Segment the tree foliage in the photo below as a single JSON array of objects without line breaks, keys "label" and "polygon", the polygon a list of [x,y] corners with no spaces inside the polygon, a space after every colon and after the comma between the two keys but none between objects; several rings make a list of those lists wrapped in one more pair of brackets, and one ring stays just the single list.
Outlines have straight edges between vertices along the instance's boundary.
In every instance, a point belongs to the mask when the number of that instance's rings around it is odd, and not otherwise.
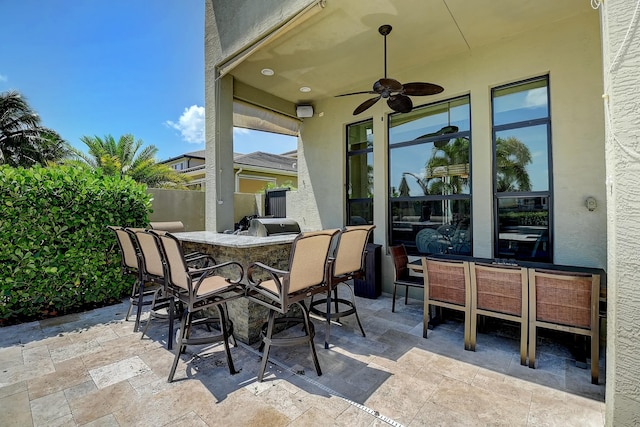
[{"label": "tree foliage", "polygon": [[100,168],[105,175],[120,176],[129,176],[137,182],[146,184],[153,188],[184,188],[189,179],[186,175],[179,173],[166,165],[157,163],[155,156],[158,150],[154,145],[143,146],[143,140],[136,140],[132,134],[125,134],[116,140],[112,135],[107,135],[103,138],[84,136],[80,139],[88,148],[88,154],[76,149],[73,151],[80,162],[94,169]]},{"label": "tree foliage", "polygon": [[16,167],[20,166],[30,167],[36,164],[46,165],[45,164],[58,162],[66,158],[70,153],[70,146],[65,142],[56,131],[41,126],[41,119],[29,105],[25,98],[16,91],[9,91],[0,94],[0,164],[6,164]]},{"label": "tree foliage", "polygon": [[[427,171],[432,173],[440,167],[446,168],[446,180],[439,177],[427,176],[421,179],[421,187],[425,190],[425,194],[460,194],[465,186],[469,184],[468,169],[465,173],[453,174],[449,174],[449,169],[455,166],[469,165],[469,140],[465,138],[457,138],[453,141],[440,146],[434,146],[432,154],[425,166]],[[527,145],[515,137],[497,138],[496,143],[496,192],[531,191],[531,184],[527,166],[532,162],[532,156]]]},{"label": "tree foliage", "polygon": [[498,138],[496,142],[497,192],[527,191],[531,191],[531,184],[529,175],[526,169],[527,165],[532,162],[532,157],[529,148],[516,137],[511,137],[507,138]]},{"label": "tree foliage", "polygon": [[63,313],[119,300],[130,291],[132,283],[120,273],[119,253],[113,233],[107,229],[107,225],[147,227],[151,202],[145,186],[130,179],[103,175],[101,171],[67,166],[34,167],[27,169],[0,165],[0,279],[0,323]]}]

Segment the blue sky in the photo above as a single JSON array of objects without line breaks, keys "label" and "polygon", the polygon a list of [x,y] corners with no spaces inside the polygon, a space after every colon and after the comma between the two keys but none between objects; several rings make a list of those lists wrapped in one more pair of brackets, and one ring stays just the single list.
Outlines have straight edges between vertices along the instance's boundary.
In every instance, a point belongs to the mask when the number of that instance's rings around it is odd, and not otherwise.
[{"label": "blue sky", "polygon": [[[53,129],[76,148],[86,149],[79,137],[132,134],[146,144],[158,147],[158,161],[204,148],[204,0],[0,0],[0,37],[2,54],[0,58],[0,92],[17,89],[41,117],[42,125]],[[296,149],[296,139],[288,136],[239,129],[234,132],[234,151],[244,153],[259,151],[281,153]]]}]

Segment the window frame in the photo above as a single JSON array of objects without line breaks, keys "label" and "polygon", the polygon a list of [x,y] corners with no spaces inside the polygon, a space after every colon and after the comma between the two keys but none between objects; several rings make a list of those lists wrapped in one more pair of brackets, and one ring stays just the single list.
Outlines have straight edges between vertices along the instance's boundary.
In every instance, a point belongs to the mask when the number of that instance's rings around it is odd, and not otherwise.
[{"label": "window frame", "polygon": [[[446,134],[450,139],[465,138],[470,142],[468,147],[469,167],[469,192],[456,194],[408,196],[392,197],[391,170],[391,150],[393,149],[429,143],[442,139],[442,135],[439,135],[392,143],[390,135],[391,127],[391,116],[399,113],[389,113],[387,119],[387,138],[388,142],[387,151],[387,241],[389,245],[404,243],[398,239],[394,240],[393,231],[393,202],[436,202],[448,200],[466,200],[469,204],[469,222],[468,231],[470,235],[468,241],[470,252],[467,256],[473,256],[473,184],[472,173],[473,169],[472,148],[472,125],[471,102],[471,94],[466,94],[415,107],[414,109],[454,103],[465,98],[468,109],[469,129],[452,133]],[[424,256],[425,254],[418,252],[415,244],[411,245],[405,245],[409,255],[415,255]]]},{"label": "window frame", "polygon": [[[350,195],[351,179],[350,158],[359,155],[369,156],[369,152],[372,157],[374,152],[373,147],[375,139],[373,139],[371,145],[364,148],[353,150],[350,149],[351,145],[349,139],[349,131],[350,127],[362,125],[369,123],[373,136],[373,119],[371,118],[347,124],[345,128],[345,213],[345,219],[344,223],[347,225],[362,225],[360,224],[352,224],[352,205],[366,203],[371,203],[371,221],[367,224],[372,224],[375,222],[373,216],[374,190],[372,181],[371,186],[371,197],[363,198],[351,198]],[[372,170],[373,174],[376,172]]]},{"label": "window frame", "polygon": [[[505,199],[525,199],[546,197],[548,209],[548,261],[542,261],[536,260],[536,262],[548,263],[552,264],[554,260],[554,207],[552,146],[551,89],[549,74],[543,75],[498,86],[491,88],[492,168],[493,224],[493,234],[494,238],[493,253],[493,258],[499,258],[500,252],[500,236],[499,201]],[[544,191],[519,191],[497,192],[497,156],[496,141],[498,133],[506,130],[521,129],[542,125],[546,125],[547,150],[548,189]],[[546,81],[547,95],[547,113],[546,118],[541,118],[525,120],[498,125],[494,125],[495,119],[495,92],[502,89],[524,85],[537,81]],[[531,260],[521,259],[526,262]]]}]

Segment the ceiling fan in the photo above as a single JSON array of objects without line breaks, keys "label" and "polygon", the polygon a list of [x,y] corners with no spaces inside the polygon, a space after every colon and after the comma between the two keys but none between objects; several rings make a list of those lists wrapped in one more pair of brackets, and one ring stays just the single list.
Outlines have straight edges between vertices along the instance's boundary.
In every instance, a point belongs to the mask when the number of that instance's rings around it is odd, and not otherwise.
[{"label": "ceiling fan", "polygon": [[336,97],[347,96],[361,94],[373,94],[378,95],[365,101],[354,110],[353,115],[359,114],[371,107],[381,98],[387,99],[387,103],[392,110],[402,113],[407,113],[412,110],[413,104],[409,96],[420,96],[433,95],[442,92],[444,88],[435,84],[423,82],[414,82],[402,84],[396,80],[387,77],[387,51],[386,38],[392,29],[391,25],[381,25],[378,30],[381,35],[384,36],[384,77],[375,82],[371,91],[363,91],[337,95]]}]

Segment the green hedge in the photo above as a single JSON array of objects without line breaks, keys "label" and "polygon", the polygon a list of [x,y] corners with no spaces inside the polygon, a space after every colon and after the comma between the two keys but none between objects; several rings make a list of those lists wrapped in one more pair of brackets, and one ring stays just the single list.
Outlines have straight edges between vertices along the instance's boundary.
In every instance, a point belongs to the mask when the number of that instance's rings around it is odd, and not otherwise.
[{"label": "green hedge", "polygon": [[120,270],[120,257],[113,232],[107,229],[106,225],[143,226],[147,224],[151,203],[145,185],[139,184],[128,178],[105,176],[99,171],[63,166],[25,169],[0,166],[0,269],[0,324],[64,313],[118,300],[131,291],[132,279],[123,277]]},{"label": "green hedge", "polygon": [[509,212],[501,215],[501,219],[505,221],[510,224],[521,226],[548,226],[548,212],[544,211],[545,212]]}]

